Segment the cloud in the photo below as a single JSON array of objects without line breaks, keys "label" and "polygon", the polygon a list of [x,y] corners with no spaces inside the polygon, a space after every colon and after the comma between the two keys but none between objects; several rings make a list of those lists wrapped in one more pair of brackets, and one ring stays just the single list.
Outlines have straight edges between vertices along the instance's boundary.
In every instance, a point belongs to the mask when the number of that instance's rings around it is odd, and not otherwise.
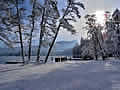
[{"label": "cloud", "polygon": [[86,8],[86,12],[91,13],[89,12],[93,12],[97,10],[110,10],[110,11],[116,8],[119,8],[120,6],[119,7],[120,0],[86,0],[84,1]]}]

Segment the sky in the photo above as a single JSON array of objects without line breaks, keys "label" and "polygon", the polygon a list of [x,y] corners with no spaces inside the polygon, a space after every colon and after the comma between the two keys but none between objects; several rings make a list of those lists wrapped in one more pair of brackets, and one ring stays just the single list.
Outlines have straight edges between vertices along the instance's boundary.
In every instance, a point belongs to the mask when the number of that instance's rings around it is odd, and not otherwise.
[{"label": "sky", "polygon": [[86,8],[86,11],[89,12],[93,12],[97,10],[113,10],[115,8],[119,8],[120,6],[119,7],[120,1],[120,0],[84,0]]},{"label": "sky", "polygon": [[[86,37],[86,32],[82,30],[83,24],[84,26],[84,21],[83,17],[87,14],[96,12],[97,11],[105,10],[106,11],[112,11],[116,9],[114,8],[119,8],[120,0],[81,0],[81,2],[83,2],[85,6],[86,9],[84,10],[81,9],[80,12],[81,10],[81,14],[82,18],[77,21],[79,22],[73,23],[73,24],[78,33],[75,35],[70,35],[72,34],[64,30],[60,30],[60,32],[58,36],[57,41],[65,41],[78,40],[78,44],[80,42],[81,36]],[[65,4],[66,0],[58,0],[59,11],[60,10],[65,6]],[[29,1],[30,0],[27,0],[26,4],[27,8],[30,8],[29,3],[28,5]],[[44,0],[40,0],[41,4]]]},{"label": "sky", "polygon": [[75,28],[75,30],[76,28],[79,33],[76,34],[78,35],[72,35],[71,37],[71,34],[66,32],[66,33],[61,32],[59,35],[58,40],[64,40],[62,39],[67,40],[78,40],[78,44],[80,42],[81,36],[86,37],[86,33],[82,30],[83,24],[84,26],[84,22],[83,18],[86,14],[93,13],[97,11],[102,11],[100,10],[107,11],[113,11],[117,8],[120,8],[120,0],[82,0],[82,1],[84,4],[86,8],[86,9],[87,10],[81,11],[82,18],[80,20],[79,19],[77,23],[74,23]]},{"label": "sky", "polygon": [[[86,37],[86,33],[82,28],[84,25],[84,21],[83,17],[87,14],[96,12],[97,11],[102,11],[100,10],[107,11],[113,11],[117,8],[120,8],[120,0],[81,0],[81,2],[83,2],[85,6],[86,9],[84,10],[81,9],[80,12],[81,10],[81,14],[82,18],[77,20],[79,21],[75,23],[73,23],[73,24],[76,30],[77,30],[77,34],[75,35],[71,35],[71,33],[64,30],[60,30],[60,33],[58,34],[57,41],[66,41],[77,40],[79,44],[80,42],[81,36]],[[58,0],[59,9],[65,5],[65,1],[67,0]],[[29,3],[28,5],[29,1],[28,3],[29,0],[27,0],[26,8],[30,8]],[[44,0],[40,0],[41,2]]]},{"label": "sky", "polygon": [[[86,9],[84,10],[81,9],[80,12],[81,10],[81,14],[82,18],[77,21],[79,22],[73,23],[73,24],[78,33],[75,34],[77,35],[70,35],[72,34],[64,30],[60,30],[60,33],[58,35],[57,41],[66,41],[77,40],[79,44],[80,42],[81,36],[86,37],[86,33],[83,29],[82,31],[82,27],[84,26],[84,18],[83,18],[86,14],[93,13],[97,11],[102,11],[100,10],[107,11],[112,11],[116,9],[114,8],[120,8],[120,0],[81,0],[81,2],[83,2],[85,6]],[[58,0],[59,10],[63,9],[61,8],[65,6],[65,1],[67,0]],[[42,2],[43,2],[43,0],[39,0]],[[30,7],[29,5],[26,7]],[[28,1],[30,0],[26,0]]]}]

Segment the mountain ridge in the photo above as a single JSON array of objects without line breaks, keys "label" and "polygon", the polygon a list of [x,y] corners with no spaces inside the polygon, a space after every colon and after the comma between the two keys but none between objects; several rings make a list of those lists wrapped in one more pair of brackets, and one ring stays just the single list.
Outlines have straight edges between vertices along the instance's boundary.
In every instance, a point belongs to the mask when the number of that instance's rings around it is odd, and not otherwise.
[{"label": "mountain ridge", "polygon": [[[78,45],[77,40],[72,40],[74,41],[60,41],[56,42],[51,52],[51,55],[67,55],[71,56],[72,55],[72,51],[73,47],[77,46],[76,45],[77,43]],[[0,56],[19,56],[20,54],[20,47],[16,47],[12,48],[0,48]],[[34,46],[32,46],[32,54],[33,56],[37,55],[37,51],[36,53],[38,46],[36,45]],[[41,50],[41,55],[46,55],[48,50],[48,47],[42,47]],[[28,46],[24,46],[25,51],[25,55],[27,55],[28,51]]]}]

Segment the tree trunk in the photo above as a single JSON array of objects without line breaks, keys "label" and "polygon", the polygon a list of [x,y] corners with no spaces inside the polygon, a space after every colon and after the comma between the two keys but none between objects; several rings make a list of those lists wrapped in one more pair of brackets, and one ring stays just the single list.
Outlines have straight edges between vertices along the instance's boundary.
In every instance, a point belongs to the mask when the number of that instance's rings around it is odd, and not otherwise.
[{"label": "tree trunk", "polygon": [[18,0],[16,0],[16,5],[17,13],[18,25],[19,32],[20,42],[21,48],[21,52],[23,63],[24,64],[25,63],[24,56],[24,48],[22,38],[21,26],[20,21],[20,17],[19,12],[20,14],[18,6]]},{"label": "tree trunk", "polygon": [[41,49],[40,51],[41,48],[43,35],[43,31],[44,25],[43,27],[44,21],[45,11],[45,7],[43,10],[43,11],[41,25],[40,23],[41,29],[39,41],[39,46],[37,52],[37,57],[36,62],[40,63],[39,62],[40,54]]},{"label": "tree trunk", "polygon": [[60,23],[57,29],[57,31],[53,40],[48,51],[47,55],[45,59],[45,62],[43,63],[46,63],[50,54],[51,51],[56,39],[60,29],[61,26]]},{"label": "tree trunk", "polygon": [[97,54],[96,41],[95,32],[92,36],[93,40],[94,50],[94,55],[96,61],[98,58]]},{"label": "tree trunk", "polygon": [[36,60],[39,64],[40,54],[42,43],[42,39],[43,35],[41,33],[43,32],[39,33],[41,34],[40,37],[39,42],[39,46],[37,52],[37,58]]},{"label": "tree trunk", "polygon": [[104,56],[103,49],[98,38],[97,34],[95,32],[95,36],[98,43],[99,47],[102,52],[101,51],[102,58],[104,61]]},{"label": "tree trunk", "polygon": [[[61,26],[61,22],[60,22],[57,28],[57,30],[55,34],[55,36],[51,44],[47,54],[45,60],[44,64],[45,63],[47,63],[48,58],[51,52],[53,46],[57,37]],[[63,17],[60,19],[64,19],[65,16],[67,11],[68,11],[70,4],[70,2],[66,9],[64,15],[63,13]]]},{"label": "tree trunk", "polygon": [[29,44],[28,57],[28,62],[30,62],[31,56],[31,50],[32,46],[31,48],[32,42],[32,35],[34,30],[35,22],[35,14],[34,9],[35,11],[36,0],[34,0],[33,3],[32,16],[32,28],[30,34]]}]

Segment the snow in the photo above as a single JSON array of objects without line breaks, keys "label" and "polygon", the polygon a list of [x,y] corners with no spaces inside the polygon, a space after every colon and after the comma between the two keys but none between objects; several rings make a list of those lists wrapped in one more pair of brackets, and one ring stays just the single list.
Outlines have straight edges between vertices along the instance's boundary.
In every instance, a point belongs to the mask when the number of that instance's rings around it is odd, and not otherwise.
[{"label": "snow", "polygon": [[[20,56],[0,56],[0,64],[3,64],[7,62],[22,62],[22,57]],[[50,63],[54,62],[55,58],[55,57],[59,57],[57,56],[49,56],[48,61],[48,63]],[[31,56],[31,62],[35,62],[36,60],[36,56]],[[41,56],[40,59],[41,60],[45,60],[45,56]],[[25,60],[28,60],[28,58],[29,57],[25,56]],[[50,59],[53,58],[53,61]]]},{"label": "snow", "polygon": [[109,60],[105,61],[70,61],[59,63],[53,63],[37,65],[29,64],[31,65],[22,66],[18,64],[19,65],[12,65],[0,64],[0,90],[120,90],[120,61],[118,60]]}]

